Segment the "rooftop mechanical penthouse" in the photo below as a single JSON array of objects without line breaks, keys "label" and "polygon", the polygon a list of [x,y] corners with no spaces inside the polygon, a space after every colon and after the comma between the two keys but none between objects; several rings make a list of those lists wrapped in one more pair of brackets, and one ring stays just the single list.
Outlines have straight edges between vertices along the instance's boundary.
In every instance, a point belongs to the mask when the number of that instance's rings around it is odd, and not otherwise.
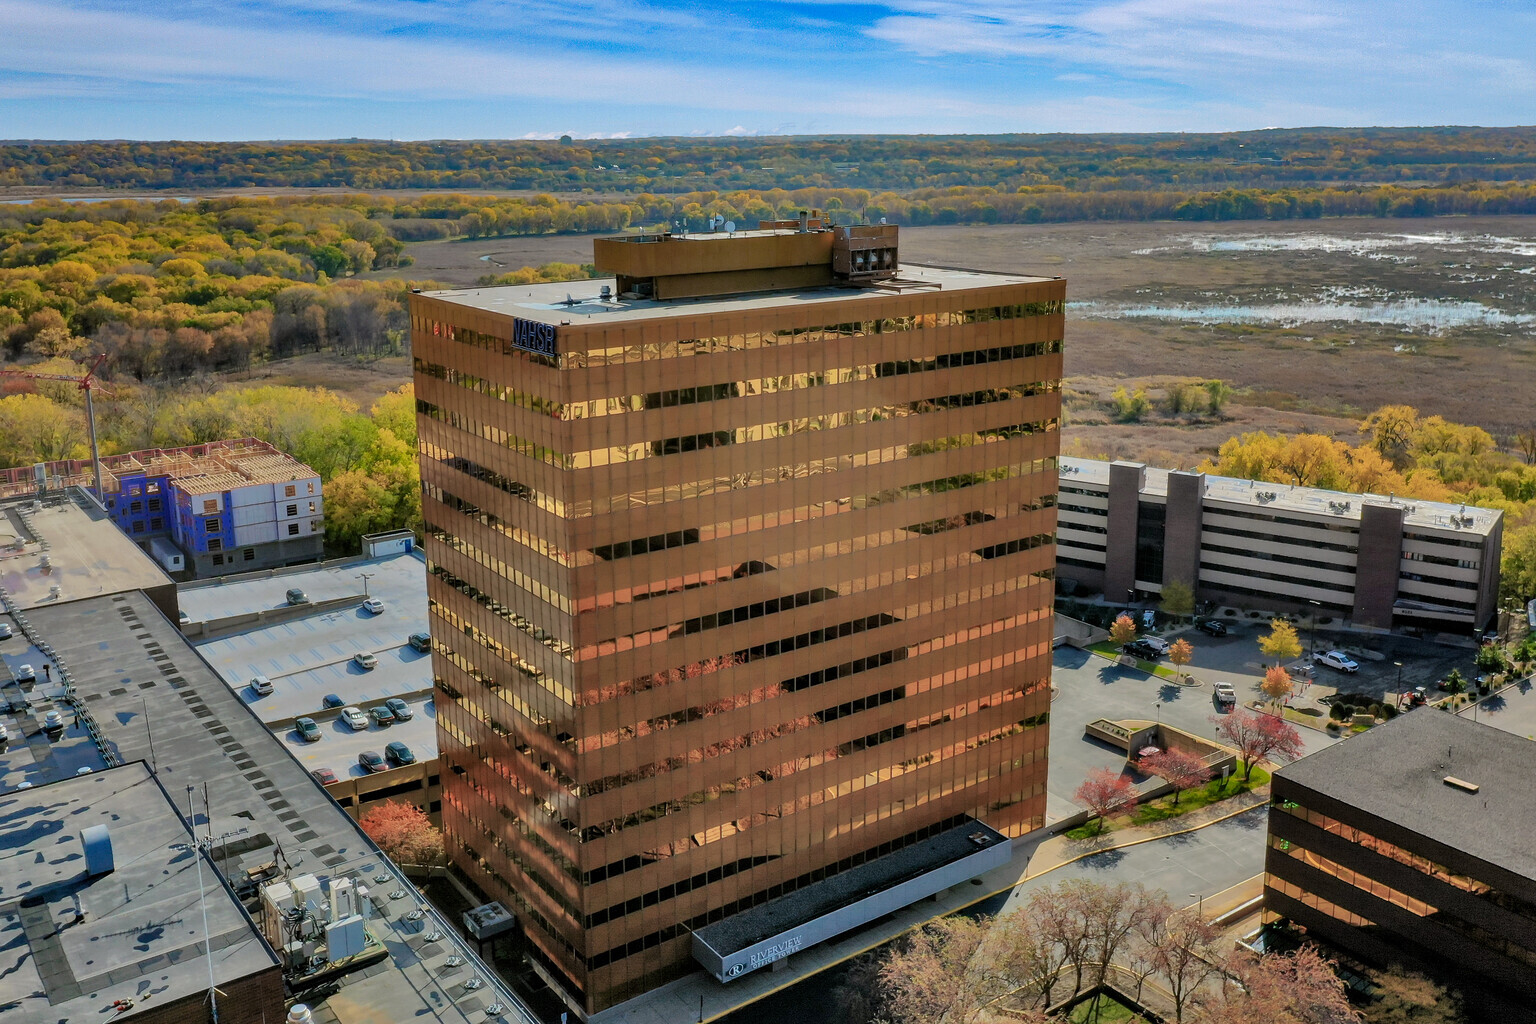
[{"label": "rooftop mechanical penthouse", "polygon": [[728,979],[859,923],[853,886],[831,881],[853,871],[911,903],[987,843],[1039,827],[1044,810],[1064,280],[899,265],[895,227],[829,228],[807,217],[744,231],[597,239],[596,262],[608,280],[416,294],[411,302],[446,829],[455,863],[516,913],[537,951],[536,962],[584,1014],[613,1005],[693,969],[693,933],[795,893],[746,927],[714,931],[698,959]]}]

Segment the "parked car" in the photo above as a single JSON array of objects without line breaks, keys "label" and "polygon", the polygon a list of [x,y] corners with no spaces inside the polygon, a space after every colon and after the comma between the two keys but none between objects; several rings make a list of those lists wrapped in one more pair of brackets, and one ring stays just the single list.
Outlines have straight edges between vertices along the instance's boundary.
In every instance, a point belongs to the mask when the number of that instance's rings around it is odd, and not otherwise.
[{"label": "parked car", "polygon": [[429,633],[425,632],[412,633],[408,638],[408,643],[411,648],[420,652],[430,652],[431,648],[431,637]]},{"label": "parked car", "polygon": [[337,694],[332,693],[324,696],[323,701],[323,707],[326,709],[332,709],[341,708],[346,706],[346,701]]},{"label": "parked car", "polygon": [[36,671],[31,664],[20,664],[15,671],[15,678],[19,681],[34,681],[36,678]]},{"label": "parked car", "polygon": [[391,709],[387,705],[374,706],[369,711],[369,716],[373,723],[380,727],[387,727],[395,723],[395,717]]},{"label": "parked car", "polygon": [[9,623],[0,623],[0,640],[10,639],[14,635],[14,631],[12,627]]},{"label": "parked car", "polygon": [[1153,649],[1142,641],[1138,639],[1122,645],[1121,649],[1122,653],[1143,660],[1156,660],[1157,654]]},{"label": "parked car", "polygon": [[1237,701],[1237,696],[1234,688],[1231,683],[1224,681],[1218,681],[1213,684],[1214,696],[1217,704],[1223,706],[1234,706]]},{"label": "parked car", "polygon": [[1315,663],[1340,671],[1351,674],[1357,672],[1359,667],[1357,663],[1342,652],[1336,651],[1318,652],[1314,653],[1313,658]]},{"label": "parked car", "polygon": [[296,730],[304,741],[310,743],[317,742],[322,739],[322,732],[316,721],[312,718],[306,717],[297,717],[294,724]]},{"label": "parked car", "polygon": [[349,706],[342,709],[340,717],[343,722],[354,731],[361,731],[368,729],[368,719],[361,709],[355,706]]},{"label": "parked car", "polygon": [[1211,636],[1218,637],[1227,636],[1230,631],[1226,623],[1219,620],[1211,619],[1197,622],[1196,627],[1199,630],[1206,633]]},{"label": "parked car", "polygon": [[1144,636],[1139,638],[1139,642],[1149,650],[1152,651],[1155,657],[1160,657],[1165,656],[1171,646],[1167,641],[1160,637],[1152,636]]},{"label": "parked car", "polygon": [[287,590],[286,595],[286,603],[291,606],[304,605],[311,602],[304,590],[297,588],[292,588]]},{"label": "parked car", "polygon": [[364,652],[360,651],[353,654],[352,661],[363,670],[372,670],[377,667],[378,662],[376,656],[370,652]]},{"label": "parked car", "polygon": [[266,696],[272,694],[275,688],[271,680],[264,675],[257,675],[250,680],[250,688],[259,696]]},{"label": "parked car", "polygon": [[400,698],[389,698],[385,703],[397,721],[410,721],[413,717],[413,713],[407,702]]},{"label": "parked car", "polygon": [[406,744],[397,740],[386,745],[385,752],[385,757],[388,762],[396,766],[410,765],[416,763],[416,758],[414,754]]},{"label": "parked car", "polygon": [[358,763],[367,773],[374,773],[386,771],[388,766],[378,752],[370,750],[365,750],[358,755]]},{"label": "parked car", "polygon": [[311,771],[312,776],[322,785],[328,785],[333,784],[338,781],[338,777],[333,770],[327,767],[322,767]]},{"label": "parked car", "polygon": [[371,614],[376,615],[382,613],[385,609],[385,604],[381,599],[374,597],[369,597],[362,602],[361,608]]}]

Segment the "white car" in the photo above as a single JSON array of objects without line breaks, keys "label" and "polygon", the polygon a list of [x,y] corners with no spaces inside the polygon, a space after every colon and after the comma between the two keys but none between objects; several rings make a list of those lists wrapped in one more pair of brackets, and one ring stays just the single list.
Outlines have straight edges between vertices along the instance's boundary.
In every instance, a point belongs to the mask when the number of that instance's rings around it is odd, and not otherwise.
[{"label": "white car", "polygon": [[1235,705],[1237,697],[1235,690],[1231,683],[1224,681],[1218,681],[1213,684],[1214,696],[1219,705]]},{"label": "white car", "polygon": [[259,696],[266,696],[272,694],[275,688],[271,680],[264,675],[257,675],[250,680],[250,687],[253,692]]},{"label": "white car", "polygon": [[1313,658],[1315,663],[1343,672],[1352,674],[1358,671],[1359,665],[1345,654],[1335,650],[1336,651],[1320,652],[1314,653]]},{"label": "white car", "polygon": [[385,609],[385,604],[380,598],[370,597],[360,604],[362,609],[372,614],[376,615],[382,613]]},{"label": "white car", "polygon": [[364,670],[372,670],[377,667],[378,662],[376,657],[373,653],[359,651],[353,655],[352,661],[359,667]]},{"label": "white car", "polygon": [[340,716],[343,722],[354,731],[365,731],[368,727],[368,718],[361,709],[355,706],[349,706],[342,709]]},{"label": "white car", "polygon": [[1160,657],[1166,655],[1171,646],[1167,641],[1160,637],[1147,635],[1140,638],[1141,643]]}]

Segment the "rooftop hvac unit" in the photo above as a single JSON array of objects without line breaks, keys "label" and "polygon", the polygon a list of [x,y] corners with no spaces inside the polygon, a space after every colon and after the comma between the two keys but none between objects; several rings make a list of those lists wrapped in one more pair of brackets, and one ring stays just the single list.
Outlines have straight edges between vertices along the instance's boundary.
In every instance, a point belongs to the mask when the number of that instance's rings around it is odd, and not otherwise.
[{"label": "rooftop hvac unit", "polygon": [[353,916],[328,924],[325,929],[327,956],[331,962],[335,963],[363,952],[366,945],[366,931],[362,915]]},{"label": "rooftop hvac unit", "polygon": [[108,825],[94,825],[81,830],[80,835],[85,855],[87,877],[93,878],[111,873],[115,870],[115,860]]},{"label": "rooftop hvac unit", "polygon": [[349,876],[332,879],[330,890],[331,894],[331,921],[336,922],[358,913],[355,884]]}]

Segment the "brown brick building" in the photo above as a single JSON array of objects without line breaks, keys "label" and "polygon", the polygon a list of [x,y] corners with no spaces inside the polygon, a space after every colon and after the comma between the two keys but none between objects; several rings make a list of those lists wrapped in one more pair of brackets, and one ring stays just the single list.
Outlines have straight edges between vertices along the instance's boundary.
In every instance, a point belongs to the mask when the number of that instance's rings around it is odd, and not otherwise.
[{"label": "brown brick building", "polygon": [[1013,837],[1040,826],[1044,803],[1064,281],[901,266],[893,228],[820,229],[815,221],[744,232],[599,240],[596,262],[615,279],[412,295],[411,303],[446,827],[454,860],[487,891],[516,909],[542,968],[591,1013],[687,971],[691,931],[980,819]]}]

